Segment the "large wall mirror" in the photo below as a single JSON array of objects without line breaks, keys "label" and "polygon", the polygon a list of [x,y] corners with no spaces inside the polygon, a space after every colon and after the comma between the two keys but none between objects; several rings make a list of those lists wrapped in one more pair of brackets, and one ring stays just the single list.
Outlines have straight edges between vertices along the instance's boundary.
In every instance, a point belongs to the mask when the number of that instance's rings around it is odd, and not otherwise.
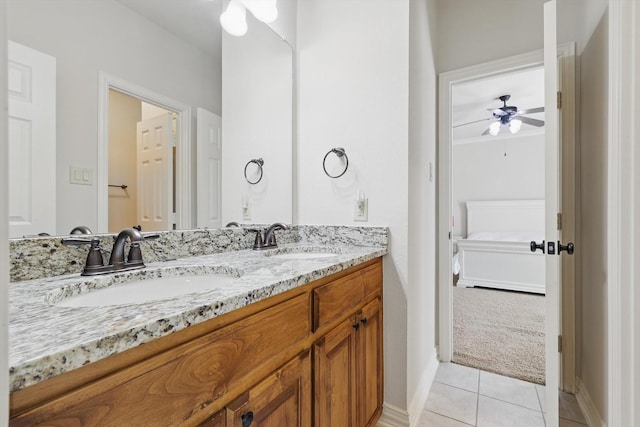
[{"label": "large wall mirror", "polygon": [[[8,0],[7,9],[9,48],[10,168],[10,237],[68,234],[75,226],[85,225],[95,233],[116,232],[125,227],[141,224],[143,231],[204,227],[220,227],[231,221],[253,223],[292,222],[292,150],[293,52],[290,37],[294,37],[295,0],[279,0],[279,20],[269,26],[247,14],[248,33],[240,38],[223,33],[218,22],[225,0]],[[263,159],[263,180],[252,185],[243,176],[246,163],[257,158]]]}]

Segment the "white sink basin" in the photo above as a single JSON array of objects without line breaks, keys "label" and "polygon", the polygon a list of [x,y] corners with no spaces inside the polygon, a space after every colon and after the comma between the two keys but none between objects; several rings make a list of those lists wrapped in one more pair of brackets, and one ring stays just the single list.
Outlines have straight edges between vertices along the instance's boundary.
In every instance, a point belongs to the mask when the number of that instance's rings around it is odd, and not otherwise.
[{"label": "white sink basin", "polygon": [[323,252],[292,252],[290,253],[283,253],[270,256],[276,259],[297,260],[312,259],[334,257],[338,254]]},{"label": "white sink basin", "polygon": [[69,307],[95,307],[128,304],[138,304],[153,301],[169,299],[192,293],[208,291],[231,284],[235,281],[237,277],[225,274],[213,274],[209,275],[190,275],[155,278],[130,282],[94,290],[64,299],[54,305]]}]

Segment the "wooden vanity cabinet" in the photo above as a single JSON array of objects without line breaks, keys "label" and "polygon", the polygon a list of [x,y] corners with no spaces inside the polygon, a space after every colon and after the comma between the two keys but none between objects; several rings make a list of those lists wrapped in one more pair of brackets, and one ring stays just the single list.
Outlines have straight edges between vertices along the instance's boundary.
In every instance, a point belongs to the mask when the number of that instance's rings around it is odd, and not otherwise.
[{"label": "wooden vanity cabinet", "polygon": [[359,274],[352,274],[313,289],[314,327],[321,337],[314,345],[315,403],[315,426],[356,426],[361,427],[374,425],[381,413],[383,396],[382,307],[382,272],[381,263],[376,263],[360,270]]},{"label": "wooden vanity cabinet", "polygon": [[382,343],[382,262],[379,258],[240,309],[223,316],[59,376],[10,394],[10,426],[166,426],[233,427],[327,427],[331,426],[360,427],[375,425],[382,411],[383,384]]},{"label": "wooden vanity cabinet", "polygon": [[226,427],[232,427],[289,426],[312,427],[311,392],[311,367],[309,351],[306,351],[275,372],[226,407]]},{"label": "wooden vanity cabinet", "polygon": [[376,298],[355,314],[350,316],[314,344],[315,364],[315,426],[367,426],[374,425],[380,415],[382,406],[382,328],[380,299]]},{"label": "wooden vanity cabinet", "polygon": [[221,410],[199,425],[198,427],[226,427],[226,412],[223,410]]}]

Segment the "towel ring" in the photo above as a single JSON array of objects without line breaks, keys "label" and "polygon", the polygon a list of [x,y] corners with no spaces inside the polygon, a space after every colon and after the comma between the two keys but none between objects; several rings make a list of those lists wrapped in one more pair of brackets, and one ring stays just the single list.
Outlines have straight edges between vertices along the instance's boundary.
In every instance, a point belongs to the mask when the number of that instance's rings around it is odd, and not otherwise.
[{"label": "towel ring", "polygon": [[[260,182],[263,176],[263,169],[264,161],[261,157],[257,159],[252,159],[245,165],[244,172],[244,176],[248,183],[252,185],[254,185]],[[259,170],[259,176],[257,180],[255,181],[251,181],[247,176],[247,170],[248,166],[252,163],[255,163],[257,166]]]},{"label": "towel ring", "polygon": [[[323,167],[325,174],[331,178],[338,178],[345,174],[347,170],[349,165],[349,161],[344,148],[333,148],[324,156],[323,163]],[[344,157],[346,162],[344,169],[340,174],[334,176],[329,173],[326,168],[326,162],[327,158],[331,153],[335,153],[338,158]]]}]

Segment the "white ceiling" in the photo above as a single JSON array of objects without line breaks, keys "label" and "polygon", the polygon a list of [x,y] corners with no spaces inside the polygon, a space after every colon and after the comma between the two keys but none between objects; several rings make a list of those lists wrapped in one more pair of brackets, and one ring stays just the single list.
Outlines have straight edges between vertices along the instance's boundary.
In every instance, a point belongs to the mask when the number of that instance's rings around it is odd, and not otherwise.
[{"label": "white ceiling", "polygon": [[222,5],[222,0],[116,0],[121,4],[144,16],[151,21],[180,38],[210,54],[219,57],[221,53],[221,27],[219,21]]},{"label": "white ceiling", "polygon": [[[520,111],[544,106],[544,68],[539,68],[499,75],[454,85],[452,89],[452,102],[451,100],[453,133],[452,139],[453,143],[457,143],[486,140],[497,137],[486,135],[479,138],[493,120],[492,110],[504,106],[498,97],[508,94],[512,96],[506,105],[517,106]],[[515,136],[523,136],[543,132],[544,127],[538,128],[523,123],[520,132]],[[544,120],[544,112],[525,115],[531,118]],[[502,135],[510,135],[509,130],[503,127],[498,137]],[[478,121],[482,121],[463,126],[454,127],[461,124]]]}]

